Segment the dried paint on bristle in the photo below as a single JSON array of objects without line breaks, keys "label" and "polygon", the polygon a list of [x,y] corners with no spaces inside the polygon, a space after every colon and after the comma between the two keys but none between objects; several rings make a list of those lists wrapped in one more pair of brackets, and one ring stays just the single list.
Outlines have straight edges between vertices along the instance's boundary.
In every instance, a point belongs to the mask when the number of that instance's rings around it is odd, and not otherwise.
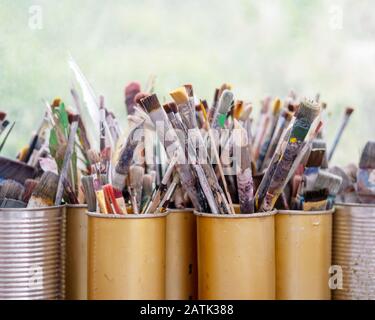
[{"label": "dried paint on bristle", "polygon": [[170,95],[176,103],[178,105],[180,105],[188,103],[189,99],[188,93],[186,91],[185,87],[180,87],[170,92]]},{"label": "dried paint on bristle", "polygon": [[140,102],[147,112],[150,113],[153,111],[161,108],[161,106],[156,94],[153,94],[140,100]]},{"label": "dried paint on bristle", "polygon": [[134,103],[139,104],[141,104],[140,101],[145,98],[149,96],[149,94],[143,92],[139,92],[134,98]]},{"label": "dried paint on bristle", "polygon": [[0,199],[7,199],[20,200],[24,191],[24,189],[23,185],[13,180],[6,180],[1,183],[0,194]]},{"label": "dried paint on bristle", "polygon": [[174,113],[178,113],[178,111],[177,104],[175,102],[171,102],[170,101],[169,106],[173,112]]},{"label": "dried paint on bristle", "polygon": [[253,108],[251,104],[247,104],[244,108],[242,113],[239,119],[239,120],[244,121],[248,120],[249,117],[252,112]]},{"label": "dried paint on bristle", "polygon": [[55,98],[52,103],[51,106],[53,108],[59,107],[61,103],[61,99],[59,98]]},{"label": "dried paint on bristle", "polygon": [[349,116],[354,112],[354,108],[350,107],[347,107],[345,113],[348,117]]},{"label": "dried paint on bristle", "polygon": [[33,192],[35,188],[38,184],[39,183],[37,180],[31,179],[27,179],[24,184],[24,191],[22,195],[22,201],[26,203],[28,203]]},{"label": "dried paint on bristle", "polygon": [[237,100],[233,109],[233,117],[238,120],[239,120],[243,112],[244,108],[244,102],[241,100]]},{"label": "dried paint on bristle", "polygon": [[333,166],[328,169],[329,172],[342,178],[342,183],[340,187],[339,193],[345,192],[346,190],[353,189],[354,187],[354,185],[351,179],[343,169],[337,166]]},{"label": "dried paint on bristle", "polygon": [[59,176],[52,172],[44,172],[38,184],[35,188],[31,196],[28,206],[29,208],[38,207],[49,206],[53,206],[55,201],[56,194],[59,181]]},{"label": "dried paint on bristle", "polygon": [[167,103],[163,105],[163,107],[164,111],[168,114],[173,112],[169,105],[169,103]]},{"label": "dried paint on bristle", "polygon": [[314,119],[319,115],[320,109],[319,105],[315,102],[307,99],[305,99],[300,105],[298,110],[296,114],[296,118],[299,119],[305,119],[307,122],[312,123]]},{"label": "dried paint on bristle", "polygon": [[135,81],[132,81],[134,82],[130,82],[126,87],[125,85],[124,94],[126,95],[130,95],[136,92],[140,92],[141,88],[141,86],[139,82]]},{"label": "dried paint on bristle", "polygon": [[228,90],[224,90],[220,98],[218,112],[221,114],[227,114],[231,107],[233,102],[234,96],[232,92]]},{"label": "dried paint on bristle", "polygon": [[36,174],[36,172],[35,168],[27,165],[26,163],[18,161],[8,159],[0,156],[0,179],[5,179],[3,180],[10,179],[15,180],[23,184],[25,180],[30,178],[34,178]]},{"label": "dried paint on bristle", "polygon": [[340,189],[340,187],[342,183],[342,178],[329,172],[325,171],[319,171],[315,182],[314,187],[315,190],[328,189],[330,194],[332,195],[336,195]]},{"label": "dried paint on bristle", "polygon": [[307,162],[306,167],[319,167],[321,166],[325,156],[325,149],[312,149],[312,151],[311,151]]},{"label": "dried paint on bristle", "polygon": [[190,84],[185,84],[184,87],[187,93],[190,98],[194,97],[193,86]]},{"label": "dried paint on bristle", "polygon": [[281,105],[281,101],[278,97],[274,102],[273,109],[273,115],[275,116],[279,114],[281,109],[282,103]]},{"label": "dried paint on bristle", "polygon": [[2,121],[6,118],[7,114],[4,112],[0,112],[0,121]]},{"label": "dried paint on bristle", "polygon": [[359,164],[359,168],[364,169],[375,169],[375,141],[370,141],[368,142],[367,142],[361,155],[360,161]]}]

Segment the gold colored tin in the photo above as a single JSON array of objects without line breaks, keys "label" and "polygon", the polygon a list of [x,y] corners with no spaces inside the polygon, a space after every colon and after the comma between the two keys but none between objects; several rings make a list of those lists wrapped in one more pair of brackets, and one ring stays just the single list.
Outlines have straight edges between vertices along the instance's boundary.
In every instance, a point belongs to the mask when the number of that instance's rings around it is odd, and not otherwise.
[{"label": "gold colored tin", "polygon": [[87,205],[68,205],[66,208],[66,284],[65,282],[66,296],[66,300],[87,300],[87,217],[86,213],[87,209]]},{"label": "gold colored tin", "polygon": [[148,214],[136,215],[132,214],[120,215],[88,213],[88,300],[160,300],[165,299],[165,240],[166,214]]},{"label": "gold colored tin", "polygon": [[329,271],[331,264],[332,219],[333,210],[329,211],[319,211],[315,212],[299,211],[279,211],[276,217],[276,294],[278,300],[330,300],[329,275]]},{"label": "gold colored tin", "polygon": [[193,213],[193,209],[184,209],[180,210],[169,210],[166,221],[166,300],[193,300],[197,299],[197,255],[196,224],[196,218]]},{"label": "gold colored tin", "polygon": [[217,215],[201,213],[195,213],[197,217],[198,259],[198,276],[199,299],[206,300],[218,299],[227,300],[235,299],[262,300],[275,300],[275,249],[274,222],[276,211],[267,213],[224,215]]}]

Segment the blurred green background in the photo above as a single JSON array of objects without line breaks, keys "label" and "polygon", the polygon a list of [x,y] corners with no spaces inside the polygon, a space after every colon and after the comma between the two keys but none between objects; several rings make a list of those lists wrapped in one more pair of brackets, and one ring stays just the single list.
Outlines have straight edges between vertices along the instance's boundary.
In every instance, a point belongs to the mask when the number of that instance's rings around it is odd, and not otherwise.
[{"label": "blurred green background", "polygon": [[[72,54],[98,94],[103,94],[109,106],[124,123],[126,118],[123,94],[124,85],[131,80],[139,80],[144,84],[151,73],[157,75],[156,91],[162,99],[169,91],[182,83],[191,82],[198,95],[212,101],[213,89],[225,81],[233,84],[236,97],[253,101],[258,111],[260,100],[267,94],[284,98],[292,87],[302,96],[313,97],[318,91],[327,103],[331,116],[327,124],[327,139],[329,144],[347,106],[352,104],[356,109],[334,160],[338,165],[358,160],[360,151],[365,142],[375,136],[374,112],[375,98],[375,4],[374,0],[348,1],[303,0],[265,1],[240,0],[236,1],[180,1],[174,0],[102,1],[0,0],[0,110],[8,112],[8,119],[17,121],[16,126],[3,152],[6,156],[15,157],[19,149],[29,141],[32,131],[36,129],[44,111],[43,98],[50,100],[57,96],[71,104],[69,90],[74,80],[67,63],[68,53]],[[41,29],[35,28],[35,9],[41,11]]]}]

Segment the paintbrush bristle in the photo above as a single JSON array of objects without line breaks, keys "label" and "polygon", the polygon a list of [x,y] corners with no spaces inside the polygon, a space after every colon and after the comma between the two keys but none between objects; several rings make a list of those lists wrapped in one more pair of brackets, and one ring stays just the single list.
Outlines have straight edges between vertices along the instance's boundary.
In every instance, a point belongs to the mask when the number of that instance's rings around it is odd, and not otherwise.
[{"label": "paintbrush bristle", "polygon": [[26,203],[28,203],[33,192],[35,188],[39,182],[37,180],[31,179],[27,179],[24,184],[24,191],[22,195],[22,201]]},{"label": "paintbrush bristle", "polygon": [[141,186],[143,183],[144,169],[144,167],[136,165],[134,165],[130,167],[129,174],[129,183],[130,187],[132,187]]},{"label": "paintbrush bristle", "polygon": [[140,102],[148,113],[150,113],[153,111],[161,108],[161,106],[156,94],[152,94],[140,100]]},{"label": "paintbrush bristle", "polygon": [[310,123],[314,122],[313,121],[318,115],[320,111],[320,106],[315,102],[311,100],[305,99],[304,101],[300,103],[299,108],[296,114],[296,118],[299,119],[305,119]]},{"label": "paintbrush bristle", "polygon": [[187,93],[190,98],[194,97],[194,93],[192,84],[185,84],[184,86]]},{"label": "paintbrush bristle", "polygon": [[350,116],[354,111],[354,108],[350,107],[347,107],[345,111],[346,116]]},{"label": "paintbrush bristle", "polygon": [[322,190],[318,190],[306,191],[304,194],[304,198],[305,202],[313,202],[317,201],[326,200],[329,194],[329,190],[327,189],[320,189]]},{"label": "paintbrush bristle", "polygon": [[134,98],[134,103],[139,104],[141,104],[140,101],[145,98],[149,96],[149,94],[143,92],[139,92]]},{"label": "paintbrush bristle", "polygon": [[29,166],[25,163],[18,161],[11,160],[0,156],[0,179],[5,179],[3,180],[10,179],[18,181],[16,182],[24,183],[26,179],[33,178],[34,178],[36,174],[36,169],[30,166]]},{"label": "paintbrush bristle", "polygon": [[364,169],[375,169],[375,141],[368,141],[365,146],[362,152],[359,164],[359,168]]},{"label": "paintbrush bristle", "polygon": [[54,204],[57,190],[59,181],[59,176],[52,172],[44,172],[39,182],[35,188],[31,196],[28,206],[29,208],[38,207],[53,206]]},{"label": "paintbrush bristle", "polygon": [[176,103],[178,105],[186,104],[189,100],[189,97],[185,87],[180,87],[170,92],[170,95]]},{"label": "paintbrush bristle", "polygon": [[16,181],[12,180],[6,180],[1,183],[0,195],[0,199],[7,199],[20,200],[24,191],[24,189],[23,185]]},{"label": "paintbrush bristle", "polygon": [[221,114],[227,114],[231,107],[234,99],[234,96],[232,92],[228,90],[224,90],[221,96],[219,101],[219,105],[218,112]]},{"label": "paintbrush bristle", "polygon": [[87,152],[87,156],[89,161],[91,165],[96,164],[101,162],[100,156],[99,153],[92,149],[89,149]]},{"label": "paintbrush bristle", "polygon": [[174,113],[178,113],[178,111],[177,104],[175,102],[171,102],[170,101],[169,106],[173,112]]},{"label": "paintbrush bristle", "polygon": [[142,181],[143,187],[143,192],[146,196],[150,196],[152,194],[153,190],[153,185],[154,177],[150,174],[145,174],[143,177],[143,183]]},{"label": "paintbrush bristle", "polygon": [[340,189],[342,183],[342,179],[341,177],[336,175],[329,172],[320,170],[318,174],[315,182],[314,187],[315,190],[328,189],[330,195],[336,195]]},{"label": "paintbrush bristle", "polygon": [[173,112],[169,105],[169,103],[167,103],[163,105],[163,107],[164,111],[168,114]]},{"label": "paintbrush bristle", "polygon": [[4,112],[0,112],[0,121],[2,121],[6,118],[7,114]]},{"label": "paintbrush bristle", "polygon": [[280,112],[282,106],[281,101],[278,97],[277,100],[276,98],[273,105],[273,109],[272,111],[274,116],[278,115]]},{"label": "paintbrush bristle", "polygon": [[312,149],[309,156],[306,166],[307,167],[319,167],[321,166],[324,159],[326,149]]}]

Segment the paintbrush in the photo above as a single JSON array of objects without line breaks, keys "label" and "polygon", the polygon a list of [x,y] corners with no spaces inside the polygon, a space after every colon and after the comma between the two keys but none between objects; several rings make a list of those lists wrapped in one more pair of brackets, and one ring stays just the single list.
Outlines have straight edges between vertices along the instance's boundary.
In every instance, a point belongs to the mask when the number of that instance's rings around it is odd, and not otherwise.
[{"label": "paintbrush", "polygon": [[283,110],[281,113],[272,136],[268,149],[265,156],[264,155],[264,160],[259,170],[261,172],[267,168],[279,142],[281,137],[283,133],[288,127],[293,117],[293,113],[287,110]]},{"label": "paintbrush", "polygon": [[144,172],[144,168],[140,166],[135,166],[135,165],[130,167],[129,174],[129,180],[128,191],[130,195],[131,202],[134,214],[139,214],[141,209],[141,201],[143,180]]},{"label": "paintbrush", "polygon": [[134,113],[135,98],[137,94],[141,92],[141,86],[139,82],[134,81],[132,82],[131,82],[126,86],[124,91],[125,99],[125,103],[127,110],[127,114],[130,115]]},{"label": "paintbrush", "polygon": [[125,142],[122,147],[112,178],[112,183],[115,188],[122,191],[124,189],[125,185],[126,178],[128,174],[130,166],[131,166],[134,155],[135,149],[142,139],[142,126],[145,120],[140,119],[140,121],[130,132]]},{"label": "paintbrush", "polygon": [[[212,213],[217,213],[228,214],[235,211],[231,209],[231,208],[219,184],[215,173],[210,162],[203,139],[199,130],[194,122],[195,118],[191,110],[188,106],[188,96],[183,88],[179,88],[169,93],[175,101],[185,125],[189,131],[188,137],[189,155],[193,156],[192,162],[195,169],[203,191],[210,206]],[[228,95],[234,96],[231,94],[224,93],[223,96],[225,95],[224,101],[228,101]],[[200,153],[200,157],[197,163],[197,156],[198,154],[197,149]],[[197,145],[194,150],[194,145]],[[223,105],[226,102],[222,102]]]},{"label": "paintbrush", "polygon": [[264,135],[263,141],[261,143],[257,160],[257,167],[258,171],[261,171],[266,155],[270,146],[273,135],[275,131],[275,128],[278,123],[278,119],[280,114],[281,106],[281,100],[277,98],[274,102],[273,105],[272,111],[269,118],[269,125],[268,125]]},{"label": "paintbrush", "polygon": [[[0,202],[2,202],[5,200],[11,200],[6,206],[8,209],[13,201],[18,201],[22,199],[22,195],[24,191],[24,186],[18,182],[13,180],[6,180],[1,183],[0,194]],[[26,204],[23,206],[26,207]],[[5,207],[5,204],[4,205],[3,207]],[[19,207],[19,205],[16,206]]]},{"label": "paintbrush", "polygon": [[[156,95],[154,94],[141,100],[142,105],[148,113],[152,121],[154,122],[159,139],[164,145],[167,154],[171,159],[177,150],[178,157],[184,161],[184,152],[180,144],[179,140],[170,123],[167,116],[161,106]],[[190,170],[189,165],[183,165],[184,162],[178,161],[180,162],[176,165],[176,169],[180,177],[181,182],[185,187],[194,206],[197,210],[203,212],[207,208],[205,199],[202,193],[197,187],[196,179]],[[165,139],[165,133],[171,133],[171,139]]]},{"label": "paintbrush", "polygon": [[81,179],[84,192],[86,200],[86,202],[88,205],[88,211],[91,212],[95,212],[97,209],[97,205],[95,191],[94,189],[93,176],[83,176]]},{"label": "paintbrush", "polygon": [[0,137],[2,133],[3,133],[10,123],[8,120],[5,120],[1,122],[0,127]]},{"label": "paintbrush", "polygon": [[351,116],[354,111],[354,108],[349,107],[347,108],[346,108],[344,117],[339,128],[337,132],[333,143],[328,155],[328,161],[332,161],[331,160],[338,145],[344,131],[348,123]]},{"label": "paintbrush", "polygon": [[210,124],[210,126],[214,129],[224,128],[224,125],[227,118],[227,115],[232,106],[234,98],[232,92],[228,90],[224,90],[220,97],[218,105],[217,111],[214,115]]},{"label": "paintbrush", "polygon": [[178,160],[178,156],[176,154],[171,160],[167,169],[164,175],[157,191],[154,195],[151,200],[146,207],[145,206],[142,212],[143,213],[154,213],[155,211],[158,207],[166,192],[168,188],[168,184],[170,180]]},{"label": "paintbrush", "polygon": [[0,156],[0,180],[3,179],[3,180],[10,179],[15,180],[18,182],[22,184],[24,183],[26,179],[33,178],[35,177],[37,173],[36,169],[30,166],[29,166],[22,162],[14,160],[11,160]]},{"label": "paintbrush", "polygon": [[271,180],[265,197],[260,207],[260,211],[268,211],[272,210],[288,179],[293,171],[292,172],[292,167],[297,166],[296,160],[304,145],[304,141],[314,120],[318,117],[320,110],[319,105],[311,101],[306,100],[301,103],[295,116],[296,118],[292,128],[282,156],[277,163],[274,173]]},{"label": "paintbrush", "polygon": [[207,116],[208,122],[209,123],[211,124],[214,116],[216,113],[218,105],[219,99],[219,95],[220,89],[216,88],[215,91],[212,105],[208,112]]},{"label": "paintbrush", "polygon": [[[13,122],[11,126],[5,136],[1,144],[0,145],[0,152],[1,152],[7,140],[15,125],[15,122]],[[7,121],[6,119],[3,124]],[[0,134],[1,136],[1,131]]]},{"label": "paintbrush", "polygon": [[240,212],[246,214],[254,212],[254,188],[252,175],[251,164],[251,157],[249,148],[248,144],[241,147],[240,156],[241,156],[240,163],[237,174],[237,179],[238,195],[240,207]]},{"label": "paintbrush", "polygon": [[77,133],[78,127],[78,121],[74,121],[70,126],[70,130],[68,142],[66,149],[62,166],[60,172],[60,177],[56,194],[55,204],[56,206],[60,205],[63,197],[64,187],[64,181],[68,179],[68,172],[69,168],[71,165],[72,156],[74,151],[74,147],[75,139]]},{"label": "paintbrush", "polygon": [[55,202],[56,194],[59,181],[59,176],[52,172],[44,172],[39,181],[38,185],[34,189],[31,196],[27,206],[29,208],[33,208],[46,207],[53,206]]},{"label": "paintbrush", "polygon": [[154,181],[155,177],[151,174],[146,174],[143,176],[142,187],[142,198],[141,205],[142,211],[149,202],[150,198],[151,199],[153,192],[154,188],[155,190]]},{"label": "paintbrush", "polygon": [[253,141],[253,147],[254,153],[257,157],[259,150],[258,152],[261,143],[262,137],[266,129],[267,122],[269,117],[269,110],[271,101],[271,97],[266,97],[265,99],[261,101],[262,107],[261,105],[260,115],[257,122],[254,133],[255,133]]},{"label": "paintbrush", "polygon": [[362,152],[359,164],[359,168],[357,174],[357,191],[358,197],[361,203],[375,203],[375,141],[370,141],[366,143],[365,147]]},{"label": "paintbrush", "polygon": [[184,192],[182,186],[179,184],[176,188],[176,189],[173,196],[174,205],[176,209],[182,209],[186,208],[184,196]]},{"label": "paintbrush", "polygon": [[179,183],[179,178],[177,174],[175,175],[174,175],[173,179],[165,194],[165,195],[161,201],[157,209],[158,212],[165,212],[165,211],[168,207],[175,192]]},{"label": "paintbrush", "polygon": [[27,179],[24,184],[24,191],[22,195],[22,201],[27,204],[29,201],[33,191],[38,184],[39,183],[37,180],[33,179]]}]

